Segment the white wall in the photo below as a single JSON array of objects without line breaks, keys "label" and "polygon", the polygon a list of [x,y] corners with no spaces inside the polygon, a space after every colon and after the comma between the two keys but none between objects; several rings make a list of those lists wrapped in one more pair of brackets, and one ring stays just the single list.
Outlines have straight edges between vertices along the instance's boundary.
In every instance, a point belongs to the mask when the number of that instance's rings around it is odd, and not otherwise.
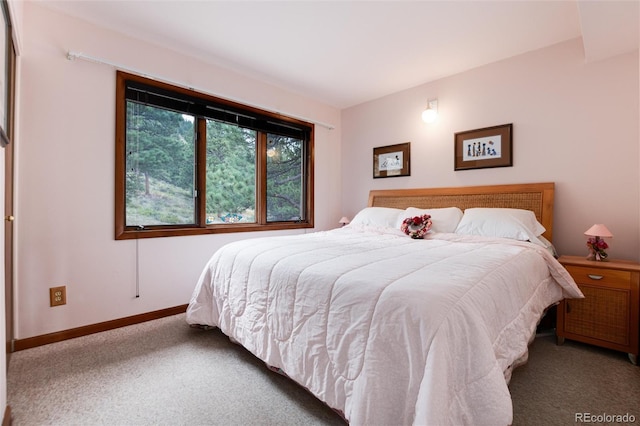
[{"label": "white wall", "polygon": [[[613,233],[609,253],[611,257],[640,260],[639,222],[639,90],[638,51],[596,62],[585,63],[581,41],[577,39],[475,69],[347,109],[342,112],[343,138],[343,213],[352,216],[366,204],[368,190],[388,188],[437,187],[555,181],[554,243],[561,254],[586,255],[584,231],[595,223],[604,223]],[[454,132],[513,122],[513,167],[454,171]],[[411,141],[411,177],[372,179],[372,149],[375,147]],[[419,116],[428,99],[438,98],[439,119],[435,124],[424,124]]]},{"label": "white wall", "polygon": [[[334,228],[342,214],[339,193],[341,165],[335,153],[340,151],[340,115],[338,110],[177,53],[98,28],[88,23],[41,8],[36,2],[25,2],[23,17],[24,23],[19,121],[16,225],[18,229],[16,292],[16,338],[21,339],[188,303],[196,281],[206,261],[219,246],[235,239],[275,234],[267,232],[147,239],[139,241],[140,267],[140,298],[136,299],[135,263],[136,241],[114,241],[114,190],[115,70],[111,67],[80,60],[70,61],[65,58],[68,50],[80,52],[223,97],[243,100],[254,105],[336,125],[335,131],[316,125],[315,140],[315,230]],[[49,308],[48,288],[67,285],[67,306]]]}]

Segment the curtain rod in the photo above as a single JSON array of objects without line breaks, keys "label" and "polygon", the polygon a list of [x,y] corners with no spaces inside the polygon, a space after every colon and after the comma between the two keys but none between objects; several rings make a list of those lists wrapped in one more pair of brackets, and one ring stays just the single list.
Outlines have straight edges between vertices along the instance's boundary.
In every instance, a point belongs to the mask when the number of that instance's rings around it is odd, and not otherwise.
[{"label": "curtain rod", "polygon": [[240,99],[216,95],[197,89],[192,86],[176,83],[172,81],[137,70],[104,60],[87,55],[81,52],[68,51],[66,56],[68,60],[72,61],[77,59],[81,59],[89,62],[93,62],[98,64],[110,66],[120,70],[133,73],[162,82],[180,86],[180,87],[189,89],[190,90],[197,90],[203,93],[218,97],[222,97],[227,100],[243,104],[248,106],[265,110],[270,112],[287,116],[312,123],[326,128],[330,130],[334,130],[335,126],[331,124],[318,121],[278,111],[258,105],[250,103]]}]

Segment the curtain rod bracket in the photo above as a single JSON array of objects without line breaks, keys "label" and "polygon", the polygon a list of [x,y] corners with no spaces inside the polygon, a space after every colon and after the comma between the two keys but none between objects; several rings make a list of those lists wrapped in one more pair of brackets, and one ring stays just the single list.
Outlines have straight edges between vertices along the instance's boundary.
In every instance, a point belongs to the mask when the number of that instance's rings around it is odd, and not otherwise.
[{"label": "curtain rod bracket", "polygon": [[68,51],[67,54],[67,59],[71,61],[72,61],[82,56],[82,53],[78,52]]}]

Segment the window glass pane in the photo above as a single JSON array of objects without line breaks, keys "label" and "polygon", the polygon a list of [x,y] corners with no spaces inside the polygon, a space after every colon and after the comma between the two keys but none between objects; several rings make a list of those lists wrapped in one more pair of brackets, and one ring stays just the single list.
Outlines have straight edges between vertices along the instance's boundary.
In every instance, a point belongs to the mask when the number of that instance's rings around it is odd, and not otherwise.
[{"label": "window glass pane", "polygon": [[271,134],[267,134],[267,222],[286,221],[298,221],[304,219],[304,170],[303,141],[299,139]]},{"label": "window glass pane", "polygon": [[116,122],[115,239],[124,239],[304,228],[313,227],[313,186],[313,125],[297,119],[243,105],[120,71],[118,71],[116,89]]},{"label": "window glass pane", "polygon": [[196,207],[194,194],[195,148],[195,117],[164,109],[128,101],[126,121],[126,226],[179,225],[196,223]]},{"label": "window glass pane", "polygon": [[233,223],[256,223],[256,157],[257,131],[235,125],[214,120],[207,120],[206,179],[206,224]]}]

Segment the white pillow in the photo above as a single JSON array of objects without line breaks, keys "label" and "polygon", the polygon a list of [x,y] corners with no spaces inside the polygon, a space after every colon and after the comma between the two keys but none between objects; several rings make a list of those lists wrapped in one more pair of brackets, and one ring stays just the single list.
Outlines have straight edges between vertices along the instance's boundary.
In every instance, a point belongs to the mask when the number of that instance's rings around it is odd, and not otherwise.
[{"label": "white pillow", "polygon": [[366,207],[356,214],[350,223],[353,225],[360,225],[395,228],[400,226],[396,226],[399,216],[404,213],[404,210],[395,208],[377,207]]},{"label": "white pillow", "polygon": [[475,235],[500,238],[509,238],[524,241],[530,241],[542,245],[544,245],[536,238],[547,230],[537,221],[534,212],[521,209],[497,208],[470,208],[465,210],[464,214],[455,232],[458,234]]},{"label": "white pillow", "polygon": [[431,232],[454,233],[463,215],[462,210],[457,207],[422,209],[410,207],[404,211],[404,215],[401,216],[397,227],[399,227],[404,219],[410,217],[419,216],[425,214],[430,214],[432,222]]}]

